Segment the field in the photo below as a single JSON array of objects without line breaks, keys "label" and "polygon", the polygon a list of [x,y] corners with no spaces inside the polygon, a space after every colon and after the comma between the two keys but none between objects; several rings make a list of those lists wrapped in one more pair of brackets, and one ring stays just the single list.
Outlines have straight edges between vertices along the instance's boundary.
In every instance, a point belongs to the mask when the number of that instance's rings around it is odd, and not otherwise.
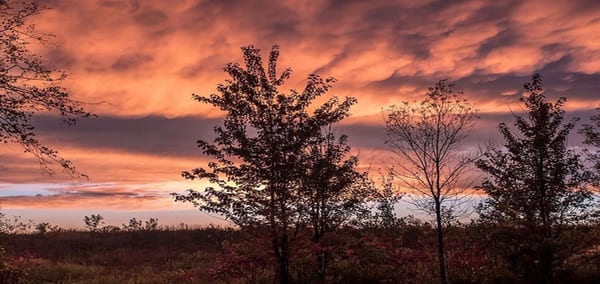
[{"label": "field", "polygon": [[[41,234],[4,235],[3,242],[6,248],[6,263],[17,268],[14,276],[26,283],[197,283],[210,283],[206,272],[219,253],[222,240],[236,239],[236,233],[230,230],[214,229],[201,229],[203,230],[109,232],[60,231]],[[5,275],[4,282],[12,282],[6,280],[9,275]]]},{"label": "field", "polygon": [[[2,270],[2,283],[272,283],[274,278],[272,271],[272,258],[268,240],[260,232],[252,234],[231,229],[213,227],[193,230],[170,230],[99,232],[69,231],[61,230],[56,232],[2,235],[4,266]],[[329,235],[327,242],[319,246],[311,244],[308,232],[298,232],[292,241],[292,279],[297,283],[315,283],[313,255],[315,251],[326,251],[329,258],[327,283],[436,283],[436,251],[433,230],[427,223],[411,223],[392,228],[345,228]],[[527,266],[529,254],[516,244],[496,241],[512,232],[503,232],[478,224],[449,226],[447,241],[449,276],[452,283],[526,283],[527,275],[533,268]],[[556,278],[561,283],[598,283],[600,279],[600,226],[570,228],[565,251],[569,254],[562,263],[557,263]]]}]

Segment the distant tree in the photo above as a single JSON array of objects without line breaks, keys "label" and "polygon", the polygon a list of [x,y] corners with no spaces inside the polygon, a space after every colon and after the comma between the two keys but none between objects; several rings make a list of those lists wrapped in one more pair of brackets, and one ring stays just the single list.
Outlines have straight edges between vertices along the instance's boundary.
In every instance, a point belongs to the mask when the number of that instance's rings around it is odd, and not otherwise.
[{"label": "distant tree", "polygon": [[57,163],[70,173],[75,173],[75,169],[71,162],[60,157],[56,151],[40,143],[37,139],[35,133],[35,128],[31,121],[32,117],[37,113],[50,111],[59,113],[62,117],[65,124],[70,125],[75,124],[75,117],[87,117],[92,115],[85,111],[81,102],[73,100],[60,84],[67,75],[46,67],[39,56],[31,53],[28,48],[33,43],[46,43],[51,35],[38,33],[33,25],[28,25],[25,21],[41,12],[39,1],[6,0],[0,2],[0,141],[6,143],[19,143],[25,151],[35,156],[39,162],[42,169],[49,174],[53,172],[48,165],[52,163]]},{"label": "distant tree", "polygon": [[395,212],[395,207],[404,195],[397,187],[394,183],[393,169],[386,175],[380,175],[380,187],[375,196],[374,200],[376,204],[375,207],[376,210],[372,216],[371,221],[373,226],[392,232],[396,230],[401,223]]},{"label": "distant tree", "polygon": [[584,221],[588,215],[592,197],[585,185],[590,176],[581,163],[580,156],[568,148],[567,140],[570,132],[574,127],[574,121],[564,123],[564,112],[562,108],[566,100],[563,96],[555,103],[549,103],[543,93],[541,75],[535,74],[530,82],[524,86],[529,95],[520,99],[528,111],[525,116],[515,115],[515,130],[511,129],[504,123],[499,124],[499,129],[505,140],[504,147],[492,147],[476,165],[490,176],[483,181],[481,187],[488,197],[480,206],[478,210],[482,219],[513,229],[520,237],[514,240],[525,250],[533,251],[532,266],[536,274],[535,279],[529,279],[539,283],[552,283],[554,266],[557,261],[558,242],[562,232],[569,225]]},{"label": "distant tree", "polygon": [[83,220],[87,229],[91,232],[97,232],[102,231],[102,226],[104,223],[104,217],[99,214],[93,214],[89,216],[84,216]]},{"label": "distant tree", "polygon": [[[600,127],[600,113],[596,113],[598,114],[592,116],[589,123],[583,125],[579,132],[583,135],[585,139],[583,143],[590,146],[594,147],[595,149],[587,152],[587,153],[593,164],[595,171],[594,183],[597,185],[600,185]],[[596,110],[600,111],[600,107]]]},{"label": "distant tree", "polygon": [[351,147],[346,144],[347,139],[346,135],[335,136],[330,124],[323,129],[322,135],[315,136],[308,146],[305,155],[306,161],[302,166],[306,174],[302,181],[300,192],[301,204],[307,212],[308,222],[312,230],[312,241],[316,246],[315,255],[317,266],[317,276],[320,281],[324,281],[330,256],[324,242],[327,234],[337,229],[344,224],[348,224],[357,214],[367,211],[366,202],[374,197],[374,191],[368,181],[368,173],[358,173],[356,168],[358,164],[358,156],[350,155]]},{"label": "distant tree", "polygon": [[122,224],[122,230],[127,231],[153,231],[158,229],[158,219],[154,218],[150,218],[146,221],[138,220],[135,218],[131,218],[128,224]]},{"label": "distant tree", "polygon": [[442,79],[429,89],[422,101],[413,103],[405,102],[400,105],[390,106],[385,120],[388,138],[386,142],[395,156],[393,173],[398,179],[402,185],[417,195],[411,202],[418,208],[435,216],[438,250],[439,274],[441,283],[447,283],[446,260],[444,245],[444,223],[459,210],[460,200],[464,200],[465,191],[470,187],[465,174],[469,169],[475,159],[474,155],[466,153],[463,144],[470,133],[477,118],[477,112],[466,99],[461,98],[461,94],[453,90],[454,84]]},{"label": "distant tree", "polygon": [[47,233],[48,232],[53,232],[60,231],[61,229],[59,226],[50,224],[51,223],[45,222],[41,222],[37,224],[36,223],[35,228],[36,232],[42,235]]},{"label": "distant tree", "polygon": [[142,230],[142,220],[138,220],[135,218],[131,218],[128,224],[122,224],[122,229],[125,231],[138,231]]},{"label": "distant tree", "polygon": [[309,75],[307,85],[301,93],[293,89],[289,95],[281,94],[278,89],[292,73],[289,68],[278,76],[276,70],[279,48],[275,45],[270,52],[267,72],[263,66],[259,50],[250,46],[243,48],[245,68],[235,63],[228,64],[224,69],[232,78],[217,86],[219,94],[213,94],[208,97],[194,95],[195,100],[213,105],[225,113],[223,126],[214,127],[216,137],[213,144],[202,140],[197,142],[204,154],[215,158],[208,165],[209,170],[199,168],[182,173],[186,179],[207,179],[219,187],[208,187],[202,192],[190,190],[184,195],[174,194],[176,200],[191,202],[202,210],[220,214],[242,228],[266,228],[270,235],[274,255],[278,263],[276,273],[281,283],[290,283],[290,238],[294,225],[304,217],[300,214],[302,197],[300,193],[305,172],[303,168],[306,150],[325,126],[335,123],[348,116],[349,107],[357,101],[353,98],[340,99],[332,98],[309,113],[311,102],[326,93],[334,82],[333,78],[323,79],[317,75]]},{"label": "distant tree", "polygon": [[[0,233],[5,234],[18,234],[29,233],[35,226],[33,220],[29,219],[25,221],[21,220],[21,216],[17,216],[7,217],[5,213],[0,212]],[[0,245],[0,250],[3,249]]]},{"label": "distant tree", "polygon": [[149,231],[154,231],[158,229],[158,219],[156,218],[149,218],[144,224],[144,230]]}]

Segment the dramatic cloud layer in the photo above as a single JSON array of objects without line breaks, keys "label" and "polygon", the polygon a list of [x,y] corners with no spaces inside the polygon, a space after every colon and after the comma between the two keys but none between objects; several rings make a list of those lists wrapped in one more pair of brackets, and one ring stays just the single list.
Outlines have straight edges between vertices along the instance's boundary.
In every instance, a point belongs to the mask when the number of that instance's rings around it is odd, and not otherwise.
[{"label": "dramatic cloud layer", "polygon": [[379,106],[418,96],[433,82],[446,77],[457,81],[470,97],[490,109],[503,105],[520,93],[520,86],[534,72],[541,72],[547,79],[549,90],[578,102],[598,101],[594,91],[599,86],[598,63],[600,56],[600,40],[595,32],[600,29],[600,19],[595,12],[600,8],[597,1],[501,1],[495,4],[487,1],[344,1],[85,1],[54,1],[49,4],[54,9],[39,16],[40,28],[55,33],[59,39],[56,48],[49,50],[47,57],[57,67],[68,70],[71,74],[69,85],[74,94],[90,102],[105,102],[94,107],[97,112],[130,116],[161,115],[170,117],[191,115],[214,116],[219,114],[189,100],[192,92],[207,94],[213,92],[215,85],[225,79],[221,69],[226,62],[240,61],[240,46],[253,44],[266,50],[274,43],[282,46],[282,66],[291,66],[296,71],[291,86],[300,87],[307,74],[314,72],[340,79],[335,94],[358,96],[363,103],[355,110],[356,115],[379,112]]},{"label": "dramatic cloud layer", "polygon": [[[50,65],[70,73],[65,85],[74,97],[90,103],[89,109],[101,117],[84,121],[72,128],[61,127],[52,116],[42,116],[38,122],[41,140],[58,149],[90,176],[89,183],[110,183],[100,191],[68,190],[37,196],[10,194],[2,200],[2,207],[84,207],[88,204],[112,206],[130,204],[132,208],[158,208],[170,201],[166,193],[200,185],[180,184],[179,171],[206,164],[194,145],[197,138],[209,139],[222,113],[190,99],[192,93],[209,94],[226,78],[221,68],[228,62],[241,62],[240,46],[252,44],[267,52],[272,44],[280,44],[282,52],[280,67],[293,67],[294,72],[287,88],[301,88],[308,73],[337,77],[338,82],[330,94],[357,97],[360,103],[352,109],[353,118],[338,127],[339,131],[349,134],[351,143],[360,153],[364,165],[382,165],[384,135],[381,110],[391,104],[418,99],[430,85],[442,78],[450,78],[483,113],[472,145],[494,138],[497,121],[511,121],[510,111],[519,112],[518,100],[522,93],[522,86],[535,71],[544,76],[548,96],[553,99],[564,96],[568,97],[567,110],[585,118],[600,104],[600,26],[600,1],[465,1],[349,1],[345,0],[297,1],[190,0],[170,1],[148,0],[98,1],[52,0],[43,2],[51,8],[34,18],[39,30],[56,34],[56,45],[38,48]],[[0,182],[27,185],[68,182],[68,177],[41,177],[34,160],[18,151],[18,146],[1,150],[3,165]],[[173,187],[153,185],[172,183]]]}]

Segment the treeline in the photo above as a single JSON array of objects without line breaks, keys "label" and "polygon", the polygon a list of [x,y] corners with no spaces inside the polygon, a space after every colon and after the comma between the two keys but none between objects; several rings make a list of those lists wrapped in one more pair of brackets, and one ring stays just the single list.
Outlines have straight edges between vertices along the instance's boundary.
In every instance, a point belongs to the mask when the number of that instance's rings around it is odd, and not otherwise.
[{"label": "treeline", "polygon": [[[290,76],[291,68],[279,74],[276,69],[280,50],[274,45],[265,68],[258,48],[243,47],[244,65],[232,63],[224,67],[230,78],[217,86],[218,93],[207,96],[194,95],[195,100],[212,105],[224,113],[224,123],[214,128],[216,138],[212,141],[198,140],[198,147],[213,160],[206,166],[182,172],[186,179],[206,179],[215,185],[200,191],[190,190],[185,194],[173,194],[176,201],[191,202],[201,210],[220,214],[269,248],[270,253],[256,260],[271,263],[273,270],[272,277],[282,283],[335,281],[330,271],[336,250],[335,237],[360,223],[372,212],[369,205],[379,200],[380,217],[392,223],[394,202],[407,193],[414,197],[409,202],[433,216],[438,282],[447,284],[453,276],[447,262],[447,230],[464,210],[465,198],[475,189],[488,196],[477,208],[478,224],[485,227],[489,237],[512,252],[505,263],[510,271],[521,271],[516,280],[532,283],[554,283],[567,261],[575,252],[592,248],[571,243],[567,236],[580,226],[589,226],[597,220],[597,206],[593,192],[598,182],[598,157],[593,150],[575,152],[567,143],[570,132],[575,129],[575,121],[564,121],[564,97],[549,103],[544,93],[541,75],[536,74],[524,86],[526,94],[520,99],[526,111],[524,115],[515,115],[514,128],[500,122],[498,128],[504,139],[504,146],[490,145],[478,151],[467,148],[466,143],[478,118],[478,111],[448,80],[440,80],[429,89],[422,100],[393,106],[384,112],[390,156],[379,182],[373,181],[369,174],[358,170],[358,157],[351,154],[347,136],[334,132],[334,125],[350,115],[349,108],[358,101],[352,97],[322,99],[336,80],[311,74],[304,89],[284,94],[278,90]],[[311,243],[312,268],[293,275],[297,245]],[[580,130],[590,148],[599,146],[600,116],[596,116]],[[481,183],[472,179],[476,169],[486,176]],[[325,101],[317,106],[314,101]]]},{"label": "treeline", "polygon": [[[190,229],[187,224],[181,223],[177,225],[167,226],[159,226],[157,218],[150,218],[146,220],[139,220],[135,218],[130,218],[127,224],[122,224],[122,226],[106,225],[103,216],[99,214],[92,214],[89,216],[84,216],[83,221],[85,230],[92,232],[106,232],[129,231],[144,231],[167,230],[185,230]],[[8,217],[5,213],[0,212],[0,234],[4,235],[25,234],[43,234],[51,232],[78,231],[72,228],[68,229],[47,222],[43,222],[35,223],[32,219],[24,220],[19,216]]]},{"label": "treeline", "polygon": [[[200,229],[157,230],[153,231],[101,231],[97,232],[69,230],[55,231],[45,233],[0,235],[2,242],[6,247],[0,272],[0,283],[270,283],[275,276],[272,267],[273,258],[268,238],[242,230],[230,228],[209,227]],[[433,283],[438,281],[436,248],[435,227],[430,223],[407,217],[394,219],[393,226],[379,218],[367,222],[361,227],[346,226],[330,234],[322,246],[315,247],[309,239],[310,231],[305,229],[292,236],[290,272],[295,283],[318,283],[313,272],[314,267],[313,250],[327,250],[330,257],[327,273],[327,283]],[[522,248],[519,244],[508,244],[501,241],[508,232],[483,223],[475,222],[467,224],[452,223],[446,227],[447,259],[450,283],[532,283],[524,278],[530,267],[519,265],[512,267],[512,262],[523,264],[529,262],[528,255],[515,253]],[[593,225],[566,228],[566,238],[573,246],[568,259],[555,273],[557,283],[597,283],[600,269],[600,261],[593,245],[600,243],[600,226]]]}]

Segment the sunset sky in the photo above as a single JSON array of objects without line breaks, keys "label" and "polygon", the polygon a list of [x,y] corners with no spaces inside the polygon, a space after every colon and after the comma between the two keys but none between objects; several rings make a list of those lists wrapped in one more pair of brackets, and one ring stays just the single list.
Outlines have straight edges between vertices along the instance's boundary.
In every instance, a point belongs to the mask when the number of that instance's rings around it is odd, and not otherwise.
[{"label": "sunset sky", "polygon": [[[199,212],[187,204],[175,203],[168,194],[190,188],[201,189],[204,183],[185,181],[180,175],[181,171],[206,165],[207,160],[196,147],[195,140],[212,137],[212,127],[220,122],[221,113],[192,99],[192,93],[209,95],[217,84],[227,79],[222,67],[229,62],[242,62],[240,47],[251,44],[262,49],[265,57],[273,43],[281,47],[280,68],[293,68],[292,78],[282,90],[302,88],[309,72],[338,79],[329,95],[358,97],[359,102],[351,111],[353,116],[337,127],[338,132],[349,134],[349,141],[364,167],[376,168],[385,164],[385,153],[382,108],[407,100],[419,99],[430,85],[443,78],[449,78],[482,113],[472,138],[473,145],[497,139],[497,123],[503,121],[512,123],[511,111],[517,113],[523,110],[517,103],[524,83],[537,71],[544,77],[547,96],[553,100],[561,96],[567,97],[568,116],[590,117],[600,105],[600,0],[579,1],[430,1],[282,0],[278,1],[208,0],[122,0],[41,0],[51,9],[31,18],[39,30],[56,35],[53,45],[33,48],[47,60],[47,65],[70,74],[63,84],[74,98],[88,103],[87,110],[97,114],[97,118],[83,119],[74,127],[63,126],[55,116],[45,114],[35,119],[40,141],[56,149],[90,179],[73,179],[59,171],[53,176],[42,175],[34,158],[23,153],[19,145],[6,145],[0,151],[0,207],[3,212],[67,227],[81,227],[84,215],[101,213],[109,224],[120,225],[131,217],[142,218],[157,217],[161,225],[221,223],[220,218]],[[576,146],[580,140],[574,136],[570,143]]]}]

